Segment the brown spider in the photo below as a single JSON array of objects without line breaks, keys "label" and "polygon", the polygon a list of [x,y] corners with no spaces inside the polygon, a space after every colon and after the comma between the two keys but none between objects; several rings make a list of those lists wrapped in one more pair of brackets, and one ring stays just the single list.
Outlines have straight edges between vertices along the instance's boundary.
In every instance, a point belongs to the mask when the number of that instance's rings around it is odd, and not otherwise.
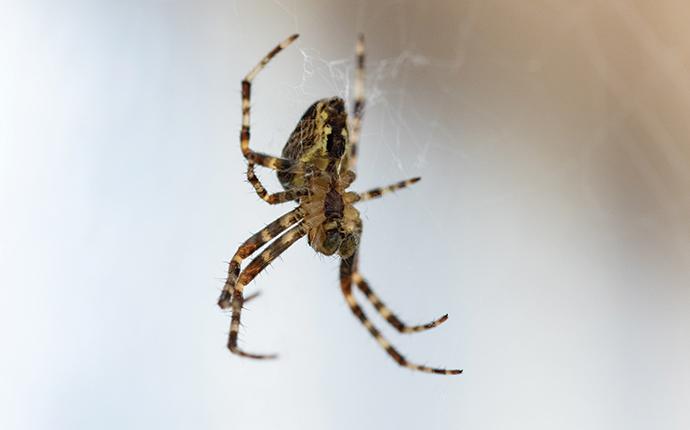
[{"label": "brown spider", "polygon": [[[267,54],[246,76],[242,83],[242,126],[240,136],[241,150],[248,163],[247,177],[260,198],[272,205],[295,200],[300,204],[297,208],[280,217],[252,236],[241,245],[229,264],[228,277],[218,302],[222,309],[233,308],[228,347],[234,354],[257,359],[272,358],[276,356],[249,353],[240,349],[237,344],[241,313],[244,302],[256,296],[243,297],[244,288],[272,261],[306,234],[309,244],[318,252],[329,256],[337,253],[341,257],[340,274],[341,290],[351,310],[381,346],[399,365],[415,370],[440,374],[459,374],[463,370],[449,370],[424,366],[409,362],[385,339],[364,313],[352,293],[353,281],[383,318],[401,333],[412,333],[434,328],[447,320],[447,315],[424,325],[406,326],[375,294],[359,273],[357,252],[362,231],[362,222],[354,203],[369,200],[416,183],[421,178],[414,178],[361,193],[345,191],[356,178],[354,171],[364,105],[364,38],[360,35],[356,48],[357,67],[356,71],[354,113],[350,122],[342,99],[338,97],[319,100],[308,108],[290,136],[282,152],[281,158],[250,150],[250,102],[251,82],[274,56],[293,42],[299,36],[295,34],[286,39]],[[285,191],[269,194],[253,172],[256,164],[275,170]],[[240,272],[241,262],[274,238],[278,238],[270,244]]]}]

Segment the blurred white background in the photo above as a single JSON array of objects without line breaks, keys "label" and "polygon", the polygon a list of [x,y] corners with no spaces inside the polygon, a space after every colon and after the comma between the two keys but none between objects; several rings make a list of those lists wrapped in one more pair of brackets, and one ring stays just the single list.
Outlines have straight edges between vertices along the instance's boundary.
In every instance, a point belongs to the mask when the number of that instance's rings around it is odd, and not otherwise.
[{"label": "blurred white background", "polygon": [[[684,1],[384,1],[4,1],[0,5],[0,429],[346,429],[357,428],[438,429],[690,429],[690,29],[690,5]],[[305,108],[319,97],[350,94],[356,33],[367,35],[369,97],[356,189],[362,190],[418,175],[425,179],[412,189],[361,206],[365,224],[360,267],[374,289],[408,322],[421,323],[448,312],[450,321],[433,331],[403,338],[374,320],[411,361],[466,369],[458,378],[419,374],[397,367],[350,313],[339,291],[337,261],[317,255],[302,241],[248,287],[264,293],[245,313],[241,344],[249,350],[282,353],[276,362],[253,362],[230,355],[225,347],[230,317],[215,306],[230,256],[244,239],[292,206],[270,207],[259,200],[244,179],[245,162],[239,152],[240,79],[276,43],[295,31],[302,36],[258,77],[254,88],[252,143],[255,149],[277,154]],[[260,173],[277,190],[272,173]]]}]

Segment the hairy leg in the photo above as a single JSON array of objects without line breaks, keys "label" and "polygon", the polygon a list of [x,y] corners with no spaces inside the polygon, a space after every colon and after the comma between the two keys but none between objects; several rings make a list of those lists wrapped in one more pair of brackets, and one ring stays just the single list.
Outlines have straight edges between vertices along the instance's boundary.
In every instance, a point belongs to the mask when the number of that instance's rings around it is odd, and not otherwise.
[{"label": "hairy leg", "polygon": [[249,162],[247,173],[247,178],[254,188],[258,196],[263,200],[270,204],[278,204],[290,201],[294,201],[309,194],[307,189],[297,189],[269,194],[263,186],[254,171],[254,164]]},{"label": "hairy leg", "polygon": [[244,287],[271,262],[294,243],[305,235],[307,231],[303,224],[299,224],[293,227],[271,244],[248,265],[240,274],[232,292],[232,314],[228,347],[230,351],[238,355],[251,358],[260,359],[275,358],[276,354],[257,354],[245,352],[238,347],[237,343],[240,325],[242,307],[244,302],[243,293]]},{"label": "hairy leg", "polygon": [[401,333],[413,333],[431,329],[440,325],[448,319],[448,315],[446,314],[439,318],[426,324],[411,326],[404,324],[380,299],[371,289],[366,281],[362,277],[359,272],[353,272],[352,277],[354,282],[382,317],[398,331]]},{"label": "hairy leg", "polygon": [[303,166],[297,161],[273,156],[263,153],[253,151],[249,146],[250,138],[250,121],[251,89],[252,81],[256,76],[268,63],[277,54],[292,43],[299,36],[296,34],[287,38],[269,52],[246,76],[242,82],[241,86],[242,108],[242,125],[240,135],[241,150],[245,158],[251,163],[260,165],[275,170],[288,170],[299,171]]},{"label": "hairy leg", "polygon": [[233,292],[238,278],[240,274],[240,268],[243,260],[301,219],[303,215],[303,211],[300,207],[278,218],[261,230],[253,235],[242,244],[238,249],[229,264],[228,276],[217,304],[224,310],[230,307]]},{"label": "hairy leg", "polygon": [[401,354],[385,339],[377,328],[373,325],[357,302],[352,292],[352,276],[356,257],[353,256],[348,259],[341,261],[340,274],[341,290],[352,312],[360,321],[384,350],[401,366],[414,370],[430,373],[449,375],[456,374],[460,374],[463,370],[455,369],[446,369],[429,367],[409,362],[405,357]]},{"label": "hairy leg", "polygon": [[394,184],[383,187],[378,187],[359,194],[359,197],[358,201],[365,201],[377,198],[389,193],[402,189],[406,188],[416,183],[422,179],[419,177],[413,178],[398,182]]}]

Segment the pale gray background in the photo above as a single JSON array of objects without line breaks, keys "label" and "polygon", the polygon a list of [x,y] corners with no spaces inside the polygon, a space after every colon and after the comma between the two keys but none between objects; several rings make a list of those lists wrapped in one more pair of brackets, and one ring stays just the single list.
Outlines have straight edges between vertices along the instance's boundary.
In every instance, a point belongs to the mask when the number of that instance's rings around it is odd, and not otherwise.
[{"label": "pale gray background", "polygon": [[[282,1],[21,1],[0,2],[0,340],[0,428],[5,429],[421,429],[690,429],[690,79],[690,7],[686,1],[388,1],[384,2]],[[249,287],[265,294],[246,311],[241,345],[251,350],[281,352],[278,362],[254,362],[231,356],[225,348],[230,317],[215,306],[229,258],[242,240],[290,207],[267,207],[243,180],[245,164],[239,152],[240,79],[274,44],[295,31],[303,36],[255,81],[253,147],[276,154],[304,109],[318,97],[350,94],[355,37],[359,30],[368,36],[369,96],[357,190],[421,174],[425,179],[410,190],[361,206],[365,223],[361,267],[372,286],[409,322],[423,322],[448,311],[451,320],[432,332],[406,337],[385,331],[411,360],[466,369],[461,377],[443,377],[414,373],[394,365],[349,312],[339,292],[336,260],[318,256],[302,241]],[[260,174],[277,189],[270,172]]]}]

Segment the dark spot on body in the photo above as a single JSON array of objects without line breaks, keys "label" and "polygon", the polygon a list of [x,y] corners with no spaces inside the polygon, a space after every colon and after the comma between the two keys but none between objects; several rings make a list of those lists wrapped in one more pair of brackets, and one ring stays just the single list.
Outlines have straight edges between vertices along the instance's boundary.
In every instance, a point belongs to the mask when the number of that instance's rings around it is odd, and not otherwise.
[{"label": "dark spot on body", "polygon": [[332,131],[327,137],[326,148],[328,153],[331,158],[341,158],[345,151],[345,146],[346,144],[344,136],[342,134],[342,127],[332,126]]},{"label": "dark spot on body", "polygon": [[336,218],[339,219],[343,217],[344,208],[344,204],[342,196],[337,190],[332,189],[325,195],[324,206],[324,212],[327,219],[332,219]]}]

